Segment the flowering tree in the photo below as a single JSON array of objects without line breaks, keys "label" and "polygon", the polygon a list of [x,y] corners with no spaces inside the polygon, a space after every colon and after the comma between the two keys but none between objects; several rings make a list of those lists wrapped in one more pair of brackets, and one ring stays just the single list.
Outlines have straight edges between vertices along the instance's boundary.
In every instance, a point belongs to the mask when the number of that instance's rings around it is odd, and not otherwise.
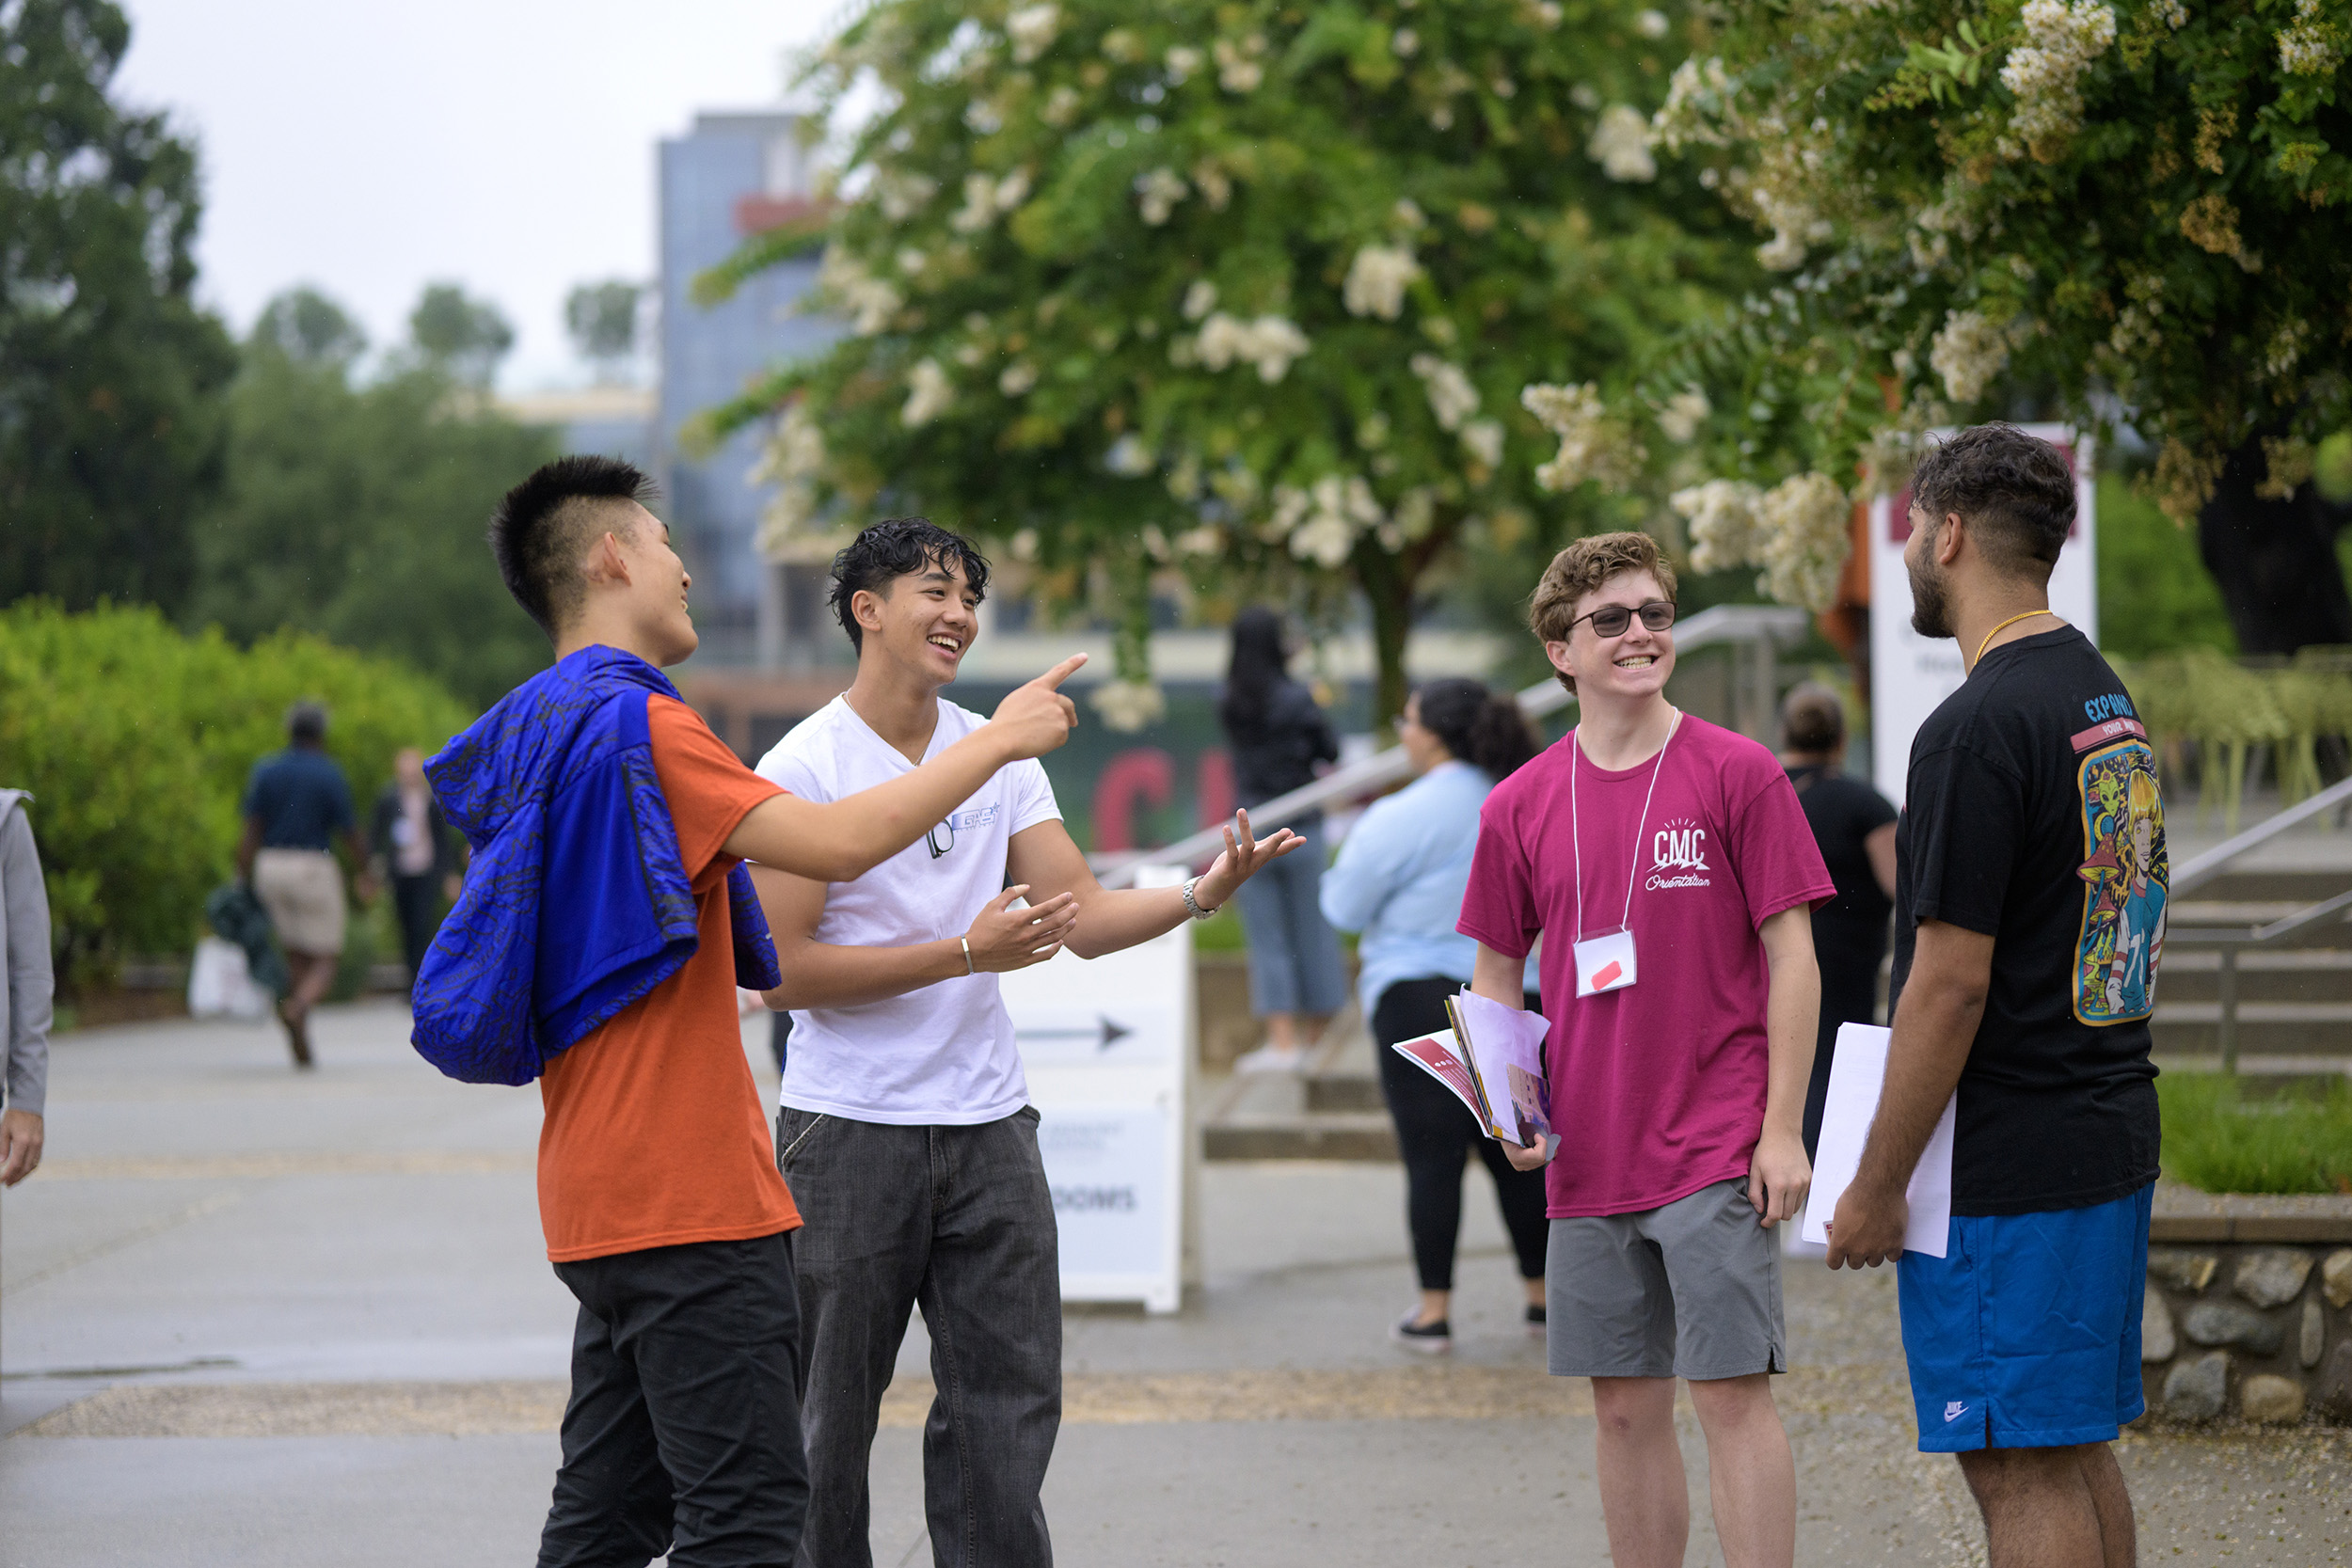
[{"label": "flowering tree", "polygon": [[2344,346],[2352,340],[2352,119],[2340,101],[2352,8],[2338,0],[1787,0],[1783,4],[1710,8],[1653,125],[1664,168],[1687,168],[1769,237],[1757,258],[1783,279],[1649,367],[1645,397],[1564,411],[1556,389],[1532,389],[1568,446],[1621,406],[1629,442],[1696,409],[1695,460],[1716,478],[1677,493],[1700,561],[1751,559],[1792,589],[1825,587],[1834,484],[1810,470],[1849,475],[1858,456],[1897,479],[1907,434],[2032,400],[2096,430],[2127,422],[2159,449],[2148,485],[2176,521],[2202,515],[2204,545],[2247,647],[2352,639],[2352,611],[2310,480],[2314,444],[2352,414]]},{"label": "flowering tree", "polygon": [[[1450,4],[1074,0],[1021,6],[882,0],[817,58],[807,78],[832,115],[860,82],[878,80],[887,104],[849,143],[826,240],[818,304],[845,315],[853,332],[818,358],[790,366],[713,418],[719,427],[771,416],[770,548],[890,509],[923,508],[1006,544],[1044,586],[1116,617],[1119,678],[1097,696],[1111,722],[1138,725],[1159,710],[1145,661],[1150,585],[1360,588],[1371,605],[1384,714],[1402,707],[1403,651],[1419,585],[1465,544],[1543,533],[1625,508],[1597,492],[1553,499],[1531,479],[1543,431],[1517,404],[1519,388],[1541,378],[1627,390],[1626,370],[1658,336],[1691,323],[1756,275],[1739,221],[1704,198],[1697,169],[1661,172],[1646,130],[1680,49],[1663,14],[1605,0],[1450,0]],[[712,280],[719,287],[808,236],[766,239]]]}]

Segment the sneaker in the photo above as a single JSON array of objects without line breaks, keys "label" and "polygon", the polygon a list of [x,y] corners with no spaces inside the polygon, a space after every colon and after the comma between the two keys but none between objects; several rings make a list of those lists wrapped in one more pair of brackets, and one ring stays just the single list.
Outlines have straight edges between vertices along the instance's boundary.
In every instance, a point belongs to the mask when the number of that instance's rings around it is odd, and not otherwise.
[{"label": "sneaker", "polygon": [[1427,1325],[1415,1323],[1416,1313],[1408,1312],[1392,1325],[1390,1338],[1406,1348],[1422,1354],[1438,1354],[1450,1351],[1452,1344],[1450,1323],[1442,1319]]},{"label": "sneaker", "polygon": [[1529,1337],[1537,1340],[1544,1340],[1547,1337],[1547,1307],[1542,1305],[1528,1305],[1525,1309],[1524,1318]]},{"label": "sneaker", "polygon": [[1234,1072],[1245,1074],[1265,1072],[1299,1072],[1305,1068],[1307,1053],[1303,1048],[1295,1047],[1285,1048],[1267,1044],[1241,1055],[1234,1063]]}]

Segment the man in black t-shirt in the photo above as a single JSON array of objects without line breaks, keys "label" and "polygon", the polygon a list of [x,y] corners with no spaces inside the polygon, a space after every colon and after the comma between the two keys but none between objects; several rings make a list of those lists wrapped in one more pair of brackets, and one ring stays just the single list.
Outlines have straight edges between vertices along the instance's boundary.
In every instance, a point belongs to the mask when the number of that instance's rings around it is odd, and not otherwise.
[{"label": "man in black t-shirt", "polygon": [[[1928,452],[1915,476],[1906,559],[1920,633],[1958,638],[1970,675],[1922,726],[1913,745],[1899,853],[1894,1030],[1883,1091],[1856,1178],[1837,1205],[1829,1238],[1831,1267],[1899,1256],[1902,1330],[1924,1451],[1954,1452],[1986,1518],[1992,1568],[2026,1563],[2119,1564],[2135,1561],[2131,1504],[2108,1444],[2142,1409],[2139,1332],[2151,1199],[2160,1137],[2149,1031],[2169,878],[2154,759],[2128,693],[2088,640],[2047,610],[2046,579],[2075,517],[2073,476],[2058,451],[2007,425],[1970,428]],[[1945,1103],[1957,1090],[1951,1223],[1943,1258],[1902,1252],[1908,1180]]]}]

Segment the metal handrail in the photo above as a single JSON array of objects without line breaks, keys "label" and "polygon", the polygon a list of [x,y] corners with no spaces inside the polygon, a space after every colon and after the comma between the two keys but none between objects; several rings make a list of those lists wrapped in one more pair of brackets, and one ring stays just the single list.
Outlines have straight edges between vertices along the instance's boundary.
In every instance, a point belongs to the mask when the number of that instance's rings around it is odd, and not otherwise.
[{"label": "metal handrail", "polygon": [[2218,875],[2233,861],[2240,855],[2332,806],[2352,802],[2352,777],[2348,777],[2296,804],[2284,809],[2173,869],[2168,895],[2174,898]]},{"label": "metal handrail", "polygon": [[[1410,765],[1401,746],[1392,746],[1372,756],[1343,766],[1304,786],[1249,808],[1252,832],[1260,834],[1279,828],[1330,803],[1371,795],[1409,777]],[[1715,606],[1679,624],[1675,630],[1676,655],[1718,643],[1794,641],[1802,637],[1811,617],[1792,606]],[[1193,865],[1206,863],[1223,848],[1224,823],[1219,823],[1160,848],[1126,852],[1108,862],[1098,875],[1104,887],[1125,887],[1144,864]],[[1533,721],[1554,714],[1576,701],[1555,679],[1524,688],[1516,697],[1522,715]]]}]

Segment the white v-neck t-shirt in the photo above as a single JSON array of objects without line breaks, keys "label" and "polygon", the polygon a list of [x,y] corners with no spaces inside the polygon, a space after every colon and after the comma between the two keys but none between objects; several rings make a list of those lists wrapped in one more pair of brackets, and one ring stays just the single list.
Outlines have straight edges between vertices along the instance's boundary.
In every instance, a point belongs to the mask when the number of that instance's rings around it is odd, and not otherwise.
[{"label": "white v-neck t-shirt", "polygon": [[[947,979],[893,998],[851,1006],[795,1010],[781,1093],[782,1104],[857,1120],[896,1125],[975,1125],[1003,1118],[1028,1103],[1025,1079],[995,974]],[[896,947],[956,939],[1005,887],[1010,836],[1038,823],[1061,817],[1042,765],[1031,758],[1002,768],[930,834],[853,881],[831,883],[814,941],[830,945]],[[840,696],[789,731],[759,762],[756,772],[802,799],[828,803],[913,771],[905,755],[876,734]],[[926,762],[986,722],[981,717],[942,699]]]}]

